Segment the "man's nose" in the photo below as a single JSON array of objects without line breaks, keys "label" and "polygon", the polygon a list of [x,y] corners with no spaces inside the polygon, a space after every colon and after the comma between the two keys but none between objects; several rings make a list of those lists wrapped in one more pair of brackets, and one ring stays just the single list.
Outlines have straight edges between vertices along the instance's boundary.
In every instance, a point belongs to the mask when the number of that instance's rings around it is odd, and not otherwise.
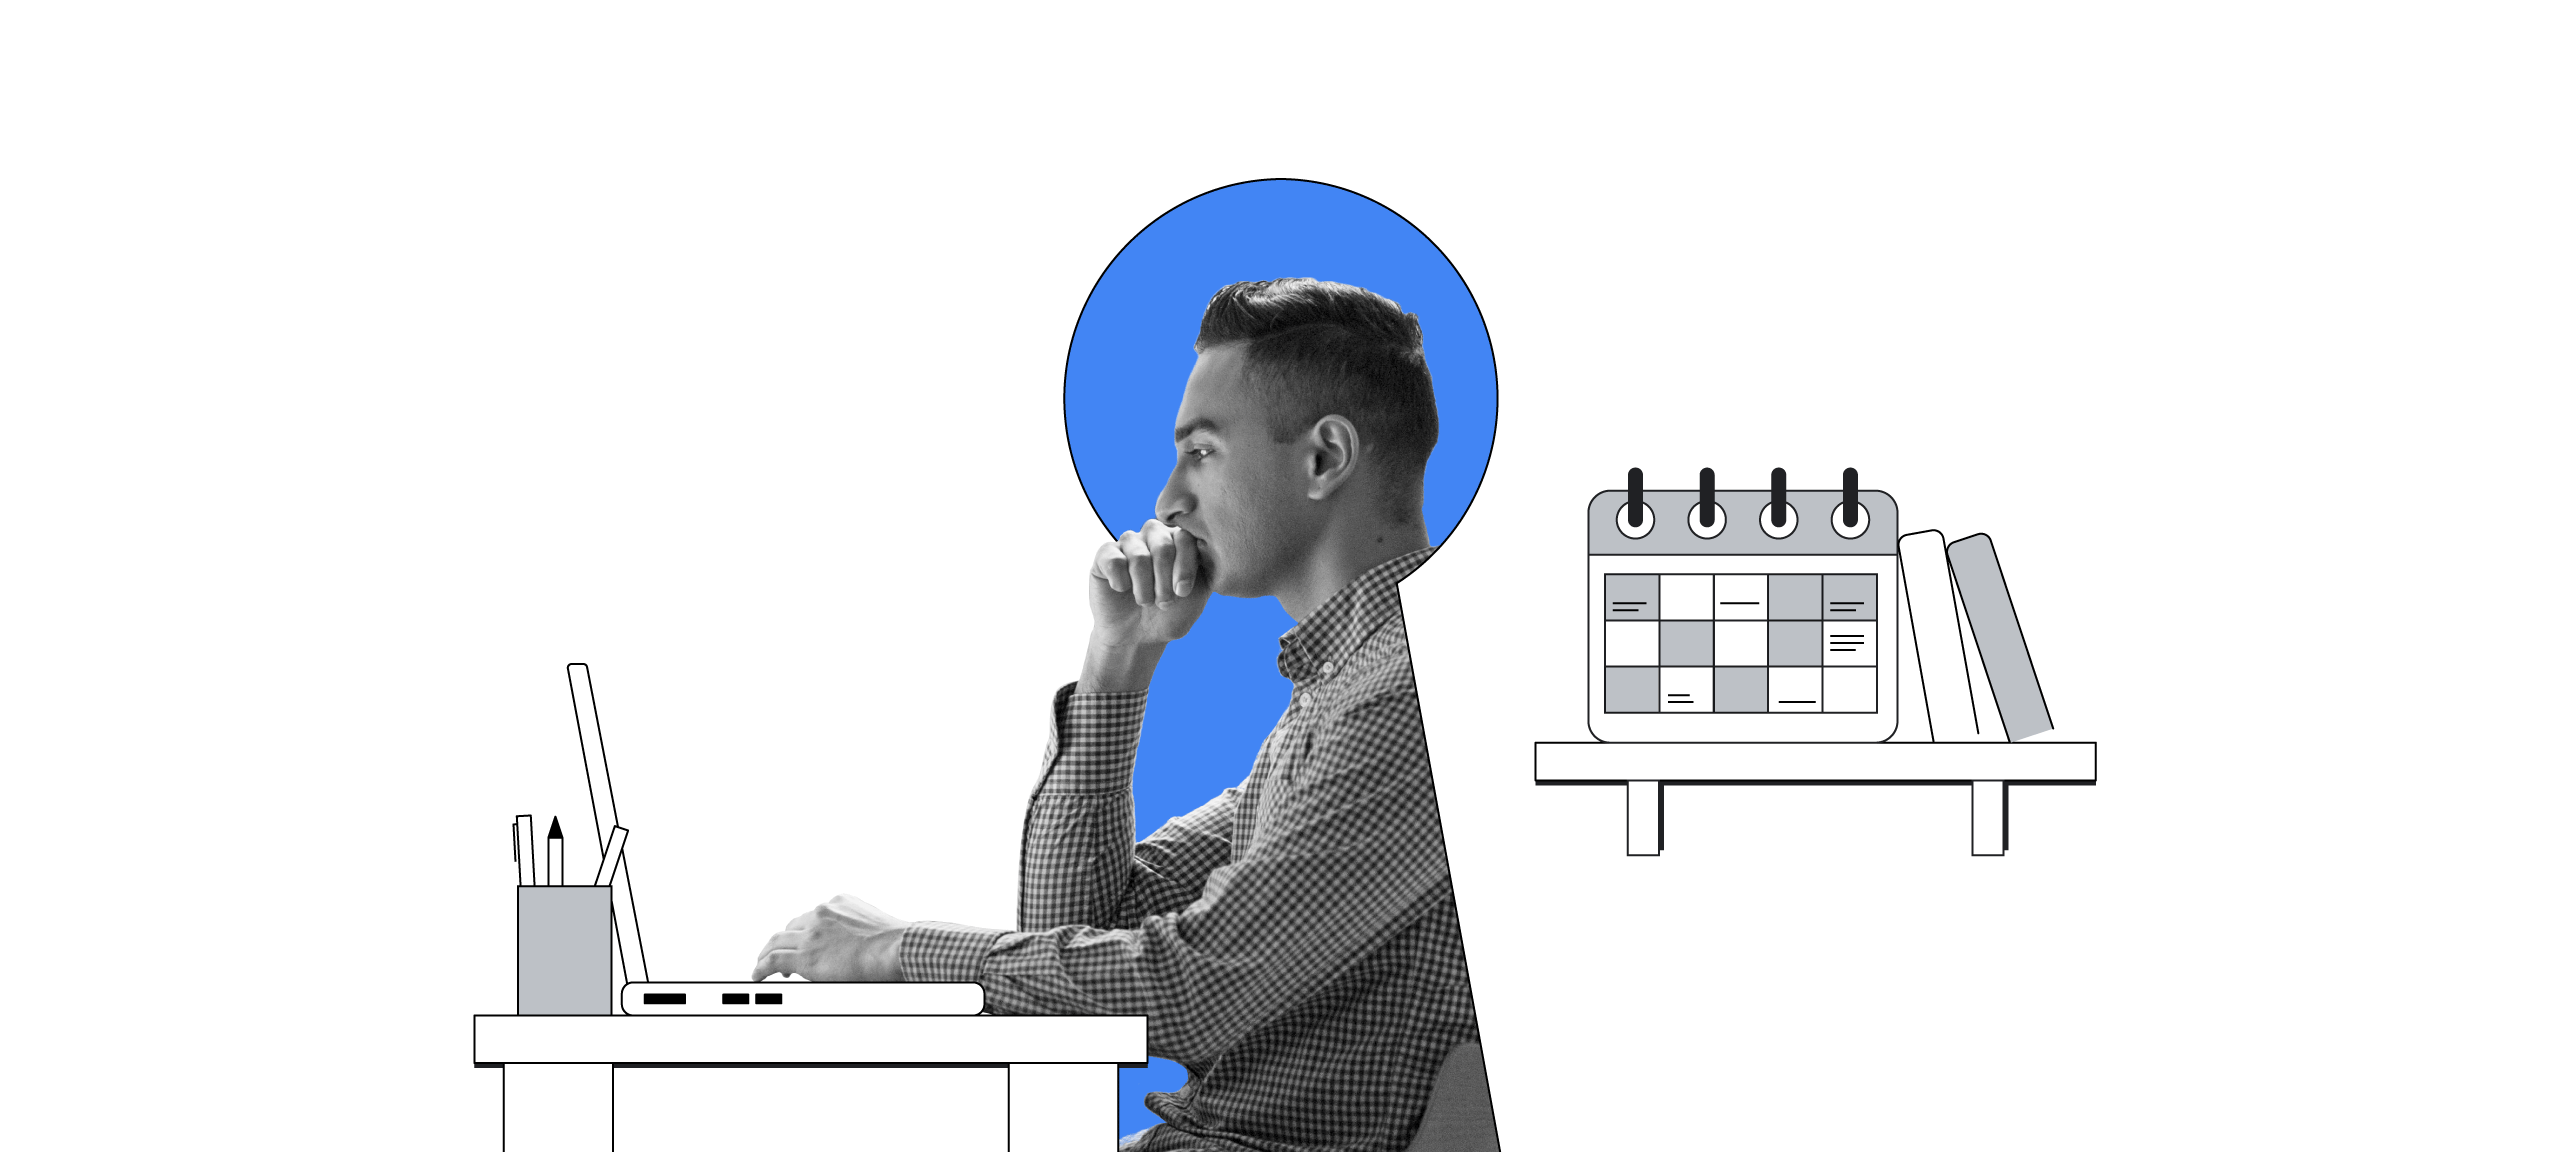
[{"label": "man's nose", "polygon": [[1155,518],[1170,526],[1180,524],[1194,511],[1195,505],[1192,495],[1181,479],[1178,469],[1168,480],[1158,497],[1155,508]]}]

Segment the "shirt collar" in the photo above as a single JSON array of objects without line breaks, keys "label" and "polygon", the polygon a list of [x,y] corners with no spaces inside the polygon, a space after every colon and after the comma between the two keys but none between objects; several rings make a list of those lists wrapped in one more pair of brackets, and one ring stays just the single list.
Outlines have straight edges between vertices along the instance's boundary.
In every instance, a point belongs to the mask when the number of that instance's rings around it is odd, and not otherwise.
[{"label": "shirt collar", "polygon": [[1425,547],[1372,567],[1330,597],[1304,621],[1279,637],[1278,670],[1293,681],[1304,682],[1329,672],[1332,665],[1352,652],[1383,624],[1401,614],[1397,585],[1431,556],[1434,549]]}]

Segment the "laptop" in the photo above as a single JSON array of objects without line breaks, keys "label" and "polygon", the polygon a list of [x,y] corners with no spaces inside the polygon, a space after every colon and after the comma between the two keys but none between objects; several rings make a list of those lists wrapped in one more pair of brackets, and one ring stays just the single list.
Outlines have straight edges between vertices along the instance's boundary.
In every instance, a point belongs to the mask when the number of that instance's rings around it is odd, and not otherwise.
[{"label": "laptop", "polygon": [[628,843],[629,831],[621,822],[604,746],[589,666],[581,662],[566,665],[598,845],[622,844],[609,876],[620,1010],[631,1015],[975,1015],[984,1011],[983,987],[975,983],[819,983],[800,980],[659,982],[651,981],[634,901]]}]

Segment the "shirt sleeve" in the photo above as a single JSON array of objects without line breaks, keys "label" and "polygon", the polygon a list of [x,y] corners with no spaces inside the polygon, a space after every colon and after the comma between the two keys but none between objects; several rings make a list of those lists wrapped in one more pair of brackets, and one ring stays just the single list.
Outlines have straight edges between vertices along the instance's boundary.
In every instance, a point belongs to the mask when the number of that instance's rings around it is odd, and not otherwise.
[{"label": "shirt sleeve", "polygon": [[998,1013],[1145,1015],[1152,1052],[1188,1062],[1215,1056],[1262,1021],[1299,1001],[1424,913],[1449,890],[1447,868],[1417,702],[1410,691],[1379,696],[1315,727],[1303,778],[1270,794],[1250,856],[1215,867],[1195,901],[1118,928],[1070,922],[970,940],[985,950],[974,978],[986,986],[989,1009]]},{"label": "shirt sleeve", "polygon": [[[1021,856],[1018,928],[1032,932],[1079,924],[1107,929],[1134,926],[1144,917],[1181,908],[1197,898],[1211,872],[1229,859],[1236,792],[1233,788],[1132,846],[1134,818],[1132,775],[1147,693],[1079,693],[1071,683],[1053,697],[1051,732],[1042,775],[1026,814]],[[909,980],[978,980],[977,963],[1000,932],[924,921],[911,928],[900,950],[901,966]]]}]

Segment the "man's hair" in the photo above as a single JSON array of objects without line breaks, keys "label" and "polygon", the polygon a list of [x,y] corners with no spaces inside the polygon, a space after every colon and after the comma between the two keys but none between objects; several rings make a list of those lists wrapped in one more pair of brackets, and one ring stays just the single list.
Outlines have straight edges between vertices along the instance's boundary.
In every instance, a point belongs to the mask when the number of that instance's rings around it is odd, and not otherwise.
[{"label": "man's hair", "polygon": [[1355,427],[1401,517],[1418,513],[1424,467],[1438,437],[1437,412],[1418,319],[1376,293],[1351,285],[1300,278],[1234,283],[1217,291],[1204,312],[1194,352],[1243,344],[1248,378],[1265,400],[1275,440],[1284,441],[1301,434],[1326,415],[1345,416]]}]

